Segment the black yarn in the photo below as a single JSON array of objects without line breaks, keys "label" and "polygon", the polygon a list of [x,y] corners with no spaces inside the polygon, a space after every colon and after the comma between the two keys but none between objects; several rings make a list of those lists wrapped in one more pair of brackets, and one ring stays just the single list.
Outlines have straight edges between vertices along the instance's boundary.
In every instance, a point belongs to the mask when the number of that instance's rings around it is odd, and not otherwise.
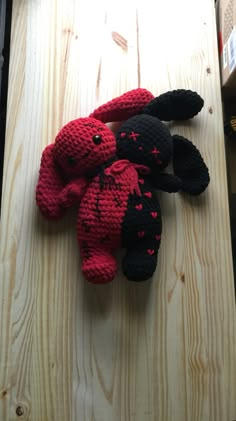
[{"label": "black yarn", "polygon": [[173,167],[175,175],[177,175],[182,180],[182,185],[181,189],[182,191],[192,195],[198,195],[204,191],[208,185],[210,180],[209,173],[208,169],[202,158],[200,153],[196,147],[187,139],[183,137],[178,135],[173,135],[174,144]]},{"label": "black yarn", "polygon": [[[119,159],[127,159],[133,163],[142,164],[148,167],[150,171],[139,180],[140,184],[141,196],[130,195],[126,212],[122,224],[122,244],[126,249],[126,254],[123,260],[123,272],[130,281],[145,281],[152,276],[156,268],[158,251],[160,244],[162,225],[160,205],[155,195],[154,188],[169,192],[175,192],[180,191],[195,195],[202,193],[206,188],[210,180],[208,169],[199,151],[188,139],[177,135],[171,136],[169,129],[161,120],[179,120],[191,118],[199,112],[203,105],[203,100],[198,94],[190,91],[179,90],[164,94],[153,100],[143,109],[143,113],[129,119],[123,123],[116,136],[117,142],[117,154]],[[163,172],[172,161],[173,167],[173,174]]]},{"label": "black yarn", "polygon": [[[138,282],[148,280],[153,274],[157,265],[157,257],[161,239],[162,227],[161,211],[159,202],[155,194],[154,190],[149,183],[147,179],[143,179],[143,184],[140,184],[140,188],[142,196],[130,195],[129,198],[127,208],[122,224],[122,245],[127,251],[122,263],[123,271],[128,280]],[[136,207],[140,203],[142,203],[142,210],[137,210]],[[147,192],[151,193],[152,197],[146,197]],[[155,217],[151,216],[154,211]],[[153,250],[153,254],[148,253]]]},{"label": "black yarn", "polygon": [[154,116],[158,118],[163,121],[180,120],[186,120],[192,118],[198,114],[201,110],[204,104],[204,102],[200,95],[195,92],[188,90],[183,90],[181,89],[179,90],[170,91],[159,96],[153,99],[148,105],[144,107],[142,113]]},{"label": "black yarn", "polygon": [[[142,115],[138,115],[127,120],[121,127],[117,133],[116,137],[117,141],[117,154],[120,159],[126,159],[137,164],[142,164],[149,167],[150,169],[154,169],[158,168],[159,171],[167,166],[172,156],[173,150],[173,144],[172,137],[168,129],[158,118],[143,114]],[[131,133],[137,134],[136,140],[133,140]]]}]

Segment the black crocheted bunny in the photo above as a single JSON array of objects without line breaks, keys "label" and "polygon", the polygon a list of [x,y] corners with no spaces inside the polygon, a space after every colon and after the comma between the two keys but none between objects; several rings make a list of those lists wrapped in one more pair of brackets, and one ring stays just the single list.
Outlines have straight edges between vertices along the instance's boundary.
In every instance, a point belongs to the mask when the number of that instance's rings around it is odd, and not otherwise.
[{"label": "black crocheted bunny", "polygon": [[[157,262],[157,255],[160,243],[162,227],[161,216],[161,210],[154,193],[154,188],[169,192],[181,191],[193,195],[198,195],[204,191],[208,185],[210,180],[208,170],[198,149],[187,139],[178,135],[172,136],[168,128],[161,120],[167,121],[174,120],[185,120],[194,117],[202,108],[204,103],[202,98],[197,93],[187,90],[177,90],[160,95],[153,99],[137,114],[124,122],[116,134],[118,159],[126,159],[135,164],[143,165],[149,168],[148,173],[140,176],[139,181],[141,196],[130,195],[127,208],[128,210],[122,224],[122,240],[127,252],[123,262],[123,271],[129,280],[142,281],[149,278],[154,273]],[[131,101],[127,100],[129,93],[125,93],[127,101],[113,100],[96,110],[93,115],[104,122],[119,120],[125,117],[127,113],[134,114],[132,107],[132,96]],[[162,171],[171,163],[173,167],[173,174]]]}]

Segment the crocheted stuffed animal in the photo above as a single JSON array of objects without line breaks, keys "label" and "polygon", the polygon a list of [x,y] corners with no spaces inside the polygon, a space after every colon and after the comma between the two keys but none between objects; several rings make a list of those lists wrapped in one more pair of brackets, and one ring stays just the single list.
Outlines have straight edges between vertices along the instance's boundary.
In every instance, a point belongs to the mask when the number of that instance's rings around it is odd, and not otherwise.
[{"label": "crocheted stuffed animal", "polygon": [[[199,95],[190,91],[180,90],[166,93],[156,98],[147,90],[139,88],[114,99],[96,110],[88,118],[80,118],[70,122],[61,129],[56,138],[54,143],[46,147],[42,155],[40,171],[36,194],[37,204],[45,218],[57,219],[63,216],[67,208],[79,205],[78,216],[77,235],[82,258],[82,270],[86,279],[93,283],[108,283],[114,278],[117,270],[117,262],[112,253],[119,247],[126,247],[126,254],[123,260],[123,272],[129,280],[142,281],[149,279],[154,273],[157,263],[157,255],[160,244],[162,227],[160,206],[153,187],[170,192],[182,191],[192,194],[199,194],[204,191],[209,182],[208,170],[197,148],[188,140],[180,136],[171,136],[169,129],[159,120],[186,119],[191,118],[201,110],[204,102]],[[115,137],[105,123],[125,120]],[[168,174],[161,171],[172,161],[174,174]]]}]

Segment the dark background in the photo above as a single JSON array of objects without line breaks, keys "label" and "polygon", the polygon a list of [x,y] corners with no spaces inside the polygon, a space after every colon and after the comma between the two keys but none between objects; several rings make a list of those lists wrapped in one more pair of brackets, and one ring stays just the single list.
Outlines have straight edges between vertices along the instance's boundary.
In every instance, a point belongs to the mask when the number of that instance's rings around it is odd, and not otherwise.
[{"label": "dark background", "polygon": [[6,118],[7,98],[8,80],[9,60],[10,40],[11,26],[11,22],[12,0],[0,0],[0,65],[1,69],[0,84],[0,210],[1,208],[2,185],[3,167],[3,162],[5,139]]}]

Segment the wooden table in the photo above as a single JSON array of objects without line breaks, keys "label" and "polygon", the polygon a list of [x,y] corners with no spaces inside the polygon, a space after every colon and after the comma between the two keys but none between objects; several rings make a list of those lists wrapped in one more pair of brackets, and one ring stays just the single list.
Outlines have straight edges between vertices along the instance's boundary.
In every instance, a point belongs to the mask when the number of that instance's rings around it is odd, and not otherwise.
[{"label": "wooden table", "polygon": [[[236,348],[235,309],[226,174],[214,4],[214,0],[151,0],[130,2],[126,1],[60,0],[13,0],[13,12],[8,107],[1,227],[0,266],[0,420],[65,421],[231,421],[236,418]],[[164,232],[156,275],[152,281],[139,285],[128,283],[120,273],[111,285],[100,287],[88,285],[81,276],[80,261],[76,240],[76,212],[69,213],[62,222],[55,224],[42,220],[35,205],[35,190],[41,153],[46,144],[51,143],[60,127],[73,118],[87,115],[98,105],[125,91],[139,86],[147,88],[157,95],[168,90],[182,87],[196,90],[205,98],[205,108],[192,123],[172,126],[172,131],[189,137],[199,147],[210,169],[211,184],[202,197],[190,199],[181,195],[160,194],[163,213]]]}]

